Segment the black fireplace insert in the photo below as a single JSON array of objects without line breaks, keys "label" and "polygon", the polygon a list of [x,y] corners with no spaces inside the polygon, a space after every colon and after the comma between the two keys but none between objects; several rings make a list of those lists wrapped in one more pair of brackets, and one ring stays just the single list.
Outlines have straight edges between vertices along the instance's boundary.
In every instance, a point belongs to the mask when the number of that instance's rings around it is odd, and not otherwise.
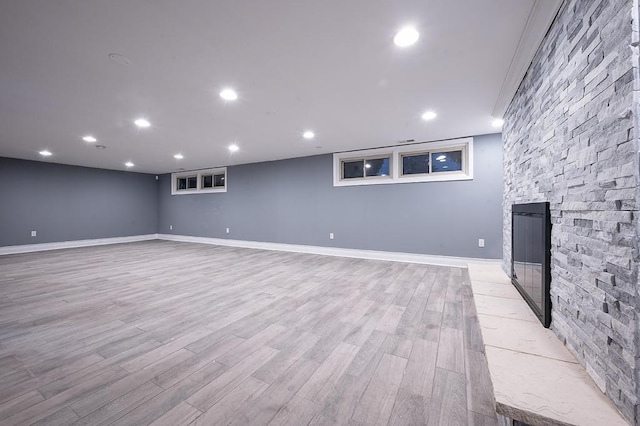
[{"label": "black fireplace insert", "polygon": [[551,310],[550,287],[551,276],[550,269],[550,259],[551,224],[548,201],[539,203],[517,204],[512,205],[512,282],[544,326],[548,328],[551,322]]}]

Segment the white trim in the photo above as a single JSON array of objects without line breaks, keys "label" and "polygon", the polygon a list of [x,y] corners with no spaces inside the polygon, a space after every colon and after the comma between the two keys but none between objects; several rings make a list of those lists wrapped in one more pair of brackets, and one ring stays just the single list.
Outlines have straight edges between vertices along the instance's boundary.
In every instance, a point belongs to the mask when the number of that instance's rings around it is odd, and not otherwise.
[{"label": "white trim", "polygon": [[[413,144],[409,144],[393,147],[379,148],[356,151],[333,153],[333,187],[391,184],[450,181],[473,180],[473,137],[462,138],[442,141]],[[401,156],[406,153],[440,150],[438,149],[462,149],[464,158],[462,172],[441,172],[422,175],[412,175],[402,176],[401,172],[402,164]],[[360,159],[385,155],[391,156],[390,175],[385,177],[375,177],[352,179],[342,179],[342,162],[352,159]]]},{"label": "white trim", "polygon": [[527,19],[525,27],[519,41],[492,112],[492,116],[496,118],[502,118],[525,75],[538,49],[557,14],[563,0],[536,0]]},{"label": "white trim", "polygon": [[172,241],[185,242],[245,248],[302,253],[323,255],[363,259],[413,263],[466,268],[469,263],[494,264],[501,265],[502,259],[486,259],[430,255],[407,253],[340,248],[265,242],[225,239],[169,234],[158,234],[158,239]]},{"label": "white trim", "polygon": [[[218,167],[209,169],[186,171],[177,172],[171,174],[171,195],[201,194],[206,193],[222,193],[227,192],[227,186],[228,180],[227,167]],[[224,187],[201,188],[202,176],[209,175],[218,175],[220,174],[224,174]],[[196,176],[196,188],[180,190],[177,189],[177,178],[183,178],[192,177]]]},{"label": "white trim", "polygon": [[409,253],[380,251],[304,245],[225,239],[169,234],[147,234],[132,236],[69,241],[37,244],[31,244],[0,247],[0,255],[6,255],[65,249],[155,240],[161,240],[185,242],[255,249],[291,252],[364,259],[435,265],[466,268],[468,264],[494,264],[501,265],[502,259],[489,259],[431,255]]},{"label": "white trim", "polygon": [[147,234],[145,235],[140,235],[121,237],[94,239],[78,240],[58,242],[34,244],[17,245],[11,246],[0,247],[0,255],[6,255],[24,253],[36,252],[63,249],[114,244],[153,240],[158,239],[158,234]]}]

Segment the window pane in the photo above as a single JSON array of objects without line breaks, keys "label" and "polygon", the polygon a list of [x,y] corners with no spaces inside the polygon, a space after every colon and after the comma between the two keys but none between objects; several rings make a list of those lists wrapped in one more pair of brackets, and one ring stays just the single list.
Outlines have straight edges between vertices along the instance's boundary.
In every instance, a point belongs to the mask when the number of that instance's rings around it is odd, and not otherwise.
[{"label": "window pane", "polygon": [[178,178],[177,181],[177,188],[178,190],[182,190],[186,189],[186,183],[187,185],[186,178]]},{"label": "window pane", "polygon": [[422,154],[403,156],[402,161],[403,170],[402,173],[404,175],[419,174],[425,174],[429,173],[429,153]]},{"label": "window pane", "polygon": [[213,186],[213,176],[211,175],[205,175],[203,176],[202,177],[202,183],[201,187],[204,188],[212,188]]},{"label": "window pane", "polygon": [[343,178],[346,179],[356,178],[360,178],[364,177],[364,160],[358,160],[356,161],[347,161],[343,162]]},{"label": "window pane", "polygon": [[190,189],[196,189],[197,187],[197,177],[193,176],[195,177],[188,177],[187,180],[187,188]]},{"label": "window pane", "polygon": [[225,175],[223,174],[219,174],[214,176],[214,186],[217,187],[224,187],[225,185]]},{"label": "window pane", "polygon": [[389,157],[386,158],[365,160],[365,170],[366,176],[389,176]]},{"label": "window pane", "polygon": [[432,172],[439,172],[462,171],[462,150],[457,151],[441,152],[436,152],[432,153]]}]

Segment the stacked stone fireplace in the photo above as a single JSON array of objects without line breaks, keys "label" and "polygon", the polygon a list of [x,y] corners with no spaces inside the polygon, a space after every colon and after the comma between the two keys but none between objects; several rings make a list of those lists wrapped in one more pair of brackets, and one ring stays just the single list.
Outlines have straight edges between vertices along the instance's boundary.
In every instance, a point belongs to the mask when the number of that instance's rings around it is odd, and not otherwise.
[{"label": "stacked stone fireplace", "polygon": [[552,225],[551,246],[551,273],[552,329],[584,366],[596,383],[632,424],[639,424],[638,401],[639,392],[638,379],[639,344],[638,319],[638,141],[637,128],[640,79],[638,75],[638,0],[567,0],[563,4],[506,113],[503,132],[504,160],[504,269],[509,274],[511,266],[511,205],[549,201]]}]

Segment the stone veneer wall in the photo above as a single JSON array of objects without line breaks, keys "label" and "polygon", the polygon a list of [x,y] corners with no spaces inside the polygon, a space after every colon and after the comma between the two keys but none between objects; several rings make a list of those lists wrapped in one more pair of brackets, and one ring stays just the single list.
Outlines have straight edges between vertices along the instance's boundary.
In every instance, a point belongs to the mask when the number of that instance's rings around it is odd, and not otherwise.
[{"label": "stone veneer wall", "polygon": [[565,0],[506,113],[503,132],[504,160],[504,268],[510,274],[511,250],[511,205],[515,203],[550,201],[552,221],[552,329],[581,362],[597,384],[633,424],[638,424],[638,330],[637,319],[638,297],[637,218],[638,168],[636,87],[638,83],[637,26],[638,0]]}]

